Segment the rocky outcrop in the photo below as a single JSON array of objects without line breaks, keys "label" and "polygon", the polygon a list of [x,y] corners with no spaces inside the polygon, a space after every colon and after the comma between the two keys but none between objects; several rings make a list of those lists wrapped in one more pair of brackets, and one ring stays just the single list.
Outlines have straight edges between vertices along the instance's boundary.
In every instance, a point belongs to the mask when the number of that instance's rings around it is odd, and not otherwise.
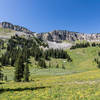
[{"label": "rocky outcrop", "polygon": [[48,41],[60,43],[65,40],[71,42],[79,40],[80,41],[86,40],[87,41],[95,41],[93,42],[98,41],[100,42],[100,33],[94,34],[96,33],[92,34],[87,34],[83,33],[75,32],[64,30],[55,30],[51,32],[40,33],[36,33],[31,31],[24,27],[16,25],[14,25],[8,22],[2,22],[0,25],[0,27],[5,28],[7,28],[17,31],[18,36],[19,35],[23,34],[27,36],[28,34],[32,36],[34,36],[38,38],[39,38],[44,41]]},{"label": "rocky outcrop", "polygon": [[90,42],[93,41],[100,41],[100,34],[99,33],[95,34],[88,34],[76,32],[73,32],[65,30],[55,30],[51,32],[41,33],[36,36],[41,39],[47,41],[45,40],[55,42],[60,42],[66,40],[71,42],[79,40],[80,41],[81,41],[85,40]]},{"label": "rocky outcrop", "polygon": [[0,25],[0,27],[4,28],[8,28],[13,30],[23,32],[28,34],[32,34],[33,32],[24,27],[18,25],[14,25],[8,22],[2,22]]}]

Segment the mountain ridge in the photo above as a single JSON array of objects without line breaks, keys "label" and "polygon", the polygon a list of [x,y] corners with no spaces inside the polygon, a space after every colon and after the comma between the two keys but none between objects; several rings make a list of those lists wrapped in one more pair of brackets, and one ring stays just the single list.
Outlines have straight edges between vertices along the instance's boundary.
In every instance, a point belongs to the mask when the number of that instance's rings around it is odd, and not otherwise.
[{"label": "mountain ridge", "polygon": [[70,31],[64,30],[59,30],[61,31],[57,30],[53,30],[55,31],[49,32],[38,34],[38,37],[42,39],[42,40],[46,40],[54,42],[58,42],[66,40],[71,42],[79,40],[80,41],[87,40],[85,41],[94,42],[92,41],[96,42],[94,41],[100,41],[100,33],[95,33],[89,34],[77,32]]},{"label": "mountain ridge", "polygon": [[11,29],[17,31],[23,32],[28,34],[32,34],[35,33],[26,28],[22,26],[11,24],[13,23],[7,22],[1,22],[0,25],[0,27],[5,28]]},{"label": "mountain ridge", "polygon": [[66,41],[64,40],[71,42],[78,41],[76,40],[81,41],[85,41],[83,40],[90,42],[100,42],[100,33],[94,33],[90,34],[78,32],[71,31],[65,30],[56,30],[49,32],[43,32],[39,33],[33,32],[24,27],[18,25],[14,25],[8,22],[1,22],[0,25],[0,27],[5,28],[11,29],[17,31],[17,33],[20,32],[26,33],[23,35],[28,34],[32,35],[44,41],[59,42]]}]

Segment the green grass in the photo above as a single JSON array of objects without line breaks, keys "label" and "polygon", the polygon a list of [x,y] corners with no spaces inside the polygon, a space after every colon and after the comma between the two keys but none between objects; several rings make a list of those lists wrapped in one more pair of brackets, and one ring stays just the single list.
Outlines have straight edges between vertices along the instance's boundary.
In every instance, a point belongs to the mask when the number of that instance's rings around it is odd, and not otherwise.
[{"label": "green grass", "polygon": [[15,34],[15,31],[14,31],[10,29],[8,29],[0,28],[0,37],[5,37],[5,36],[9,38]]},{"label": "green grass", "polygon": [[33,100],[99,100],[100,95],[99,90],[100,92],[100,83],[99,85],[100,79],[100,70],[94,70],[96,71],[91,71],[79,73],[74,74],[70,75],[58,76],[40,77],[34,77],[34,81],[32,81],[28,83],[21,82],[21,83],[10,82],[6,82],[6,83],[0,85],[2,90],[3,87],[3,89],[0,96],[0,100]]},{"label": "green grass", "polygon": [[[31,64],[29,64],[31,76],[53,76],[66,75],[70,74],[77,73],[85,72],[98,69],[97,66],[98,65],[94,62],[94,58],[98,56],[97,53],[98,55],[99,48],[97,47],[88,47],[90,48],[77,49],[69,51],[71,50],[67,50],[68,54],[70,55],[73,60],[70,64],[66,59],[51,59],[51,61],[46,61],[46,62],[48,66],[50,62],[51,64],[51,68],[43,69],[41,69],[38,65],[37,67],[37,63],[34,59],[34,58],[31,57],[30,60]],[[3,69],[5,77],[6,75],[8,76],[8,80],[13,80],[14,76],[13,78],[14,74],[14,67],[4,67]],[[62,69],[62,66],[64,63],[65,69]],[[56,68],[56,65],[59,64],[59,68]],[[64,62],[65,61],[67,62]]]},{"label": "green grass", "polygon": [[[67,50],[68,53],[71,57],[73,61],[74,62],[69,63],[68,61],[67,63],[67,59],[51,59],[51,61],[50,62],[53,68],[56,67],[56,64],[59,64],[60,69],[62,66],[62,64],[64,64],[66,68],[66,70],[74,71],[78,72],[77,71],[81,72],[82,71],[87,71],[97,69],[97,67],[95,66],[97,66],[95,62],[94,61],[94,57],[95,59],[98,55],[99,49],[100,51],[99,47],[90,47],[86,48],[72,50]],[[47,65],[49,62],[48,60]]]},{"label": "green grass", "polygon": [[[36,64],[37,63],[31,56],[30,60],[31,64],[29,65],[30,71],[30,82],[22,82],[16,83],[18,82],[13,82],[14,74],[14,68],[12,67],[4,67],[3,70],[4,74],[8,76],[8,82],[5,82],[5,81],[1,84],[0,85],[0,89],[2,90],[0,96],[0,100],[100,100],[100,69],[97,68],[97,64],[94,62],[94,58],[99,56],[97,54],[100,49],[97,47],[91,47],[87,48],[71,50],[67,50],[68,54],[70,55],[73,60],[74,61],[70,63],[66,61],[64,63],[65,59],[51,59],[51,61],[46,61],[47,65],[50,63],[52,64],[52,68],[44,69],[39,68]],[[64,64],[66,68],[65,70],[63,69],[62,68],[62,64]],[[59,68],[56,68],[56,64],[58,63],[59,64]]]},{"label": "green grass", "polygon": [[6,29],[8,28],[4,29],[6,28],[0,28],[0,33],[9,33],[13,31],[10,29]]}]

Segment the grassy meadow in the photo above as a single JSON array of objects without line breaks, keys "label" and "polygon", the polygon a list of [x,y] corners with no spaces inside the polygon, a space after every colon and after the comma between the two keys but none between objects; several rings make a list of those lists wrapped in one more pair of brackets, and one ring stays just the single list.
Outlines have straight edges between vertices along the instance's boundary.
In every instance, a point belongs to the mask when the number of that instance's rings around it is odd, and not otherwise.
[{"label": "grassy meadow", "polygon": [[10,29],[8,29],[0,28],[0,38],[3,39],[3,38],[6,39],[7,38],[8,39],[15,34],[15,31]]},{"label": "grassy meadow", "polygon": [[[51,64],[51,68],[43,69],[39,68],[36,63],[37,63],[31,56],[30,61],[31,63],[29,64],[30,72],[30,82],[15,82],[13,81],[14,77],[14,67],[9,66],[5,67],[2,69],[5,76],[7,75],[8,77],[7,82],[5,81],[1,82],[0,87],[0,100],[100,100],[100,69],[97,68],[97,64],[94,62],[94,58],[98,57],[98,51],[100,51],[99,47],[87,47],[89,48],[84,48],[72,50],[67,50],[68,53],[71,57],[73,61],[71,62],[69,62],[65,59],[51,59],[51,61],[46,61],[47,65]],[[56,65],[59,64],[59,68],[56,68]],[[62,68],[62,65],[66,66],[65,67],[65,69]]]}]

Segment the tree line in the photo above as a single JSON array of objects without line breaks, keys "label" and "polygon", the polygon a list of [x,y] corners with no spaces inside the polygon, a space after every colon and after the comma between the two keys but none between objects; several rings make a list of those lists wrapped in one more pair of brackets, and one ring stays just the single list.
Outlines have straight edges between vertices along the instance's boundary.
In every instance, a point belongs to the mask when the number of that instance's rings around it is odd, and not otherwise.
[{"label": "tree line", "polygon": [[70,62],[72,61],[71,57],[69,56],[67,52],[62,49],[49,49],[44,52],[45,54],[45,59],[48,60],[49,60],[49,57],[57,58],[66,59]]},{"label": "tree line", "polygon": [[91,43],[87,42],[85,43],[77,43],[70,48],[71,49],[82,48],[86,48],[91,46],[92,47],[96,47],[96,46],[100,47],[100,43],[94,43],[96,42]]},{"label": "tree line", "polygon": [[45,47],[45,46],[49,46],[38,39],[34,37],[32,39],[31,37],[26,39],[27,38],[20,37],[16,35],[17,36],[12,36],[9,40],[7,44],[6,51],[0,58],[0,60],[1,66],[5,66],[10,65],[15,67],[15,81],[19,82],[23,80],[24,81],[28,81],[29,79],[28,80],[29,75],[29,71],[28,64],[30,63],[29,60],[30,56],[34,57],[36,61],[37,61],[39,66],[42,68],[47,68],[47,66],[45,62],[45,60],[50,60],[50,57],[56,58],[67,59],[70,63],[72,60],[69,55],[68,55],[66,51],[57,49],[49,49],[44,51],[44,50],[40,48],[41,45]]}]

